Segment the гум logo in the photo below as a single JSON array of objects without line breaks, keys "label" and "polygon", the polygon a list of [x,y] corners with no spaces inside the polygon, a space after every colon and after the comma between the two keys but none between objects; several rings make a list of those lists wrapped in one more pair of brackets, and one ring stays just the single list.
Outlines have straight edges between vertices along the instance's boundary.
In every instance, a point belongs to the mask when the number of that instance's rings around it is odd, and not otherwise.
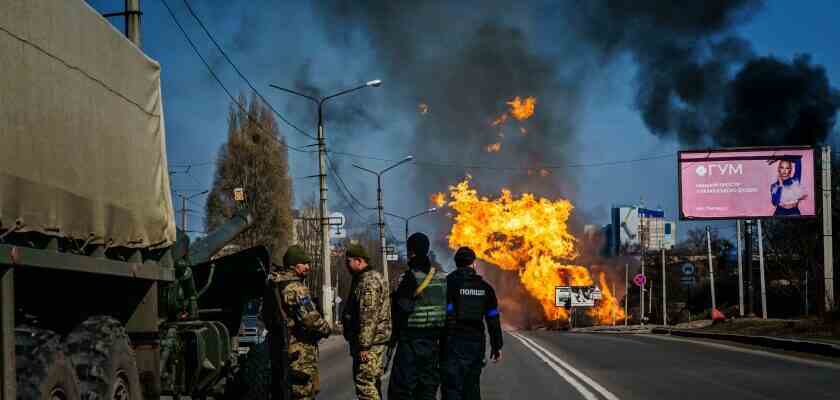
[{"label": "\u0433\u0443\u043c logo", "polygon": [[699,176],[705,176],[707,172],[707,170],[705,166],[701,165],[695,169],[696,174]]}]

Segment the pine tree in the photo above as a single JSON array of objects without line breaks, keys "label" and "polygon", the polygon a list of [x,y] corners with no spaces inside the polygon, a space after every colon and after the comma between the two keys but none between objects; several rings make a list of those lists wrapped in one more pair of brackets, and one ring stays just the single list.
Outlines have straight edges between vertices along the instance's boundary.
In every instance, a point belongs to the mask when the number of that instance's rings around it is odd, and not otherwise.
[{"label": "pine tree", "polygon": [[243,188],[246,196],[245,207],[254,219],[252,227],[238,236],[233,243],[243,248],[264,245],[270,249],[275,262],[281,260],[292,236],[292,204],[293,200],[292,181],[289,175],[288,150],[285,145],[285,139],[280,133],[275,119],[270,110],[253,94],[249,100],[241,94],[238,102],[244,106],[244,110],[235,104],[231,104],[228,119],[228,140],[219,150],[214,181],[206,206],[206,220],[208,231],[212,231],[229,219],[237,207],[233,198],[234,188]]}]

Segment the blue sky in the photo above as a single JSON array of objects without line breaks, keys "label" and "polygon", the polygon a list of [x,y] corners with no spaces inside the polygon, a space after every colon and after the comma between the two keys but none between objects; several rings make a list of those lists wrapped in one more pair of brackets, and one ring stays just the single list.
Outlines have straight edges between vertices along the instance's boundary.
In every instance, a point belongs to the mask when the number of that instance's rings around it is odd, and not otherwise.
[{"label": "blue sky", "polygon": [[[364,28],[346,30],[346,48],[338,45],[326,35],[321,17],[309,4],[294,1],[273,3],[271,11],[260,10],[250,1],[194,1],[190,3],[237,64],[279,111],[304,129],[313,129],[315,116],[308,102],[279,93],[267,87],[270,82],[290,87],[303,76],[326,93],[382,76],[385,72],[366,39]],[[226,115],[230,100],[208,75],[159,0],[144,0],[142,26],[144,51],[161,63],[169,164],[195,164],[188,174],[173,174],[173,189],[192,193],[211,188],[214,156],[226,138]],[[627,57],[609,65],[596,81],[589,83],[579,111],[575,116],[576,132],[574,155],[564,154],[561,159],[589,163],[643,158],[677,153],[678,143],[649,134],[633,104],[636,67]],[[840,55],[835,48],[839,34],[840,3],[826,0],[806,2],[770,1],[747,23],[737,28],[737,32],[751,42],[758,55],[773,55],[787,60],[798,53],[810,53],[814,63],[824,66],[834,87],[840,82]],[[556,197],[571,197],[590,223],[607,223],[609,205],[643,202],[648,206],[662,206],[668,216],[675,219],[677,206],[675,158],[668,157],[630,164],[577,168],[556,172],[575,176],[575,193],[556,192]],[[415,122],[405,117],[409,114],[384,100],[390,87],[387,80],[381,88],[367,89],[336,101],[327,112],[327,134],[331,149],[386,158],[399,158],[412,152],[411,140],[406,136]],[[427,207],[427,191],[412,188],[410,184],[423,168],[409,165],[393,170],[386,178],[385,209],[406,216]],[[222,60],[179,0],[166,0],[228,87],[239,93],[247,87]],[[343,124],[330,124],[330,110],[368,102],[370,111],[383,123],[369,129],[349,131]],[[342,178],[361,201],[373,206],[376,197],[372,177],[360,174],[349,167],[350,162],[359,161],[374,169],[385,165],[375,160],[338,160]],[[314,155],[290,152],[297,204],[316,194],[317,181],[301,178],[317,173]],[[532,18],[522,24],[539,32],[540,15],[516,9],[509,18]],[[100,12],[119,11],[123,1],[87,0]],[[310,140],[280,124],[290,144],[300,146],[310,144]],[[330,191],[332,208],[346,208],[346,202],[335,187]],[[200,214],[191,217],[190,229],[203,230]],[[418,220],[413,227],[425,230],[436,229],[434,225]],[[680,233],[706,223],[681,223]],[[259,37],[247,37],[249,25],[257,32],[272,32]],[[547,46],[551,38],[539,37],[533,46]],[[402,224],[391,220],[392,229],[400,236]],[[195,209],[204,208],[201,196],[190,205]],[[836,128],[829,141],[840,145]],[[359,224],[359,217],[348,211],[348,218]],[[431,231],[432,235],[443,236],[446,232]],[[111,21],[122,28],[120,18]],[[461,176],[453,174],[452,184]]]}]

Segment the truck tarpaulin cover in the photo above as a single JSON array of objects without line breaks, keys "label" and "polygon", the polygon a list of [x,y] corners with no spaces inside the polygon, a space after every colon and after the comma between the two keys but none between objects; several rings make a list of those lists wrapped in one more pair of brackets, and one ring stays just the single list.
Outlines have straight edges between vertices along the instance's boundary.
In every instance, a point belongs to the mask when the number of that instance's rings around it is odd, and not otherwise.
[{"label": "truck tarpaulin cover", "polygon": [[0,174],[0,227],[8,229],[19,221],[25,230],[82,239],[90,238],[116,246],[139,247],[162,247],[174,242],[175,232],[166,158],[160,84],[160,65],[145,55],[108,22],[82,0],[4,0],[0,14]]},{"label": "truck tarpaulin cover", "polygon": [[789,217],[811,217],[815,215],[814,177],[814,153],[812,148],[800,147],[796,148],[767,148],[679,152],[679,167],[681,217],[686,219]]}]

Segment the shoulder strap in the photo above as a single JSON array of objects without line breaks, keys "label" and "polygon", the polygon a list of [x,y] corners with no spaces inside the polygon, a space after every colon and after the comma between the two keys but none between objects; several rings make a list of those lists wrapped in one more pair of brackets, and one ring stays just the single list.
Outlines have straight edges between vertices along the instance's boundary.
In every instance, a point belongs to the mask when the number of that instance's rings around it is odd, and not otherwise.
[{"label": "shoulder strap", "polygon": [[419,284],[414,293],[414,296],[417,297],[426,289],[434,277],[436,273],[436,268],[432,266],[422,282]]}]

